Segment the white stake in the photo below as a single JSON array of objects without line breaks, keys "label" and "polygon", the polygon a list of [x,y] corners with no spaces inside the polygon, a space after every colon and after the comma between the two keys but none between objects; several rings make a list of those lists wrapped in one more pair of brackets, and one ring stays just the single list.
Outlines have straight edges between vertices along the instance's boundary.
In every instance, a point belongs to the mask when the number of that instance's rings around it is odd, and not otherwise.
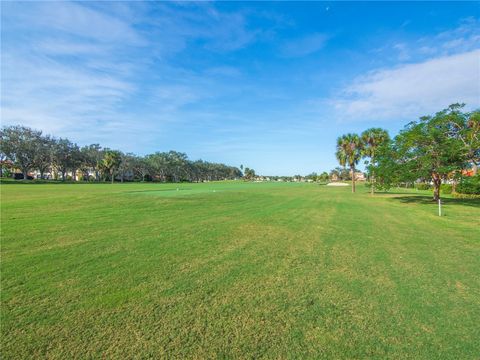
[{"label": "white stake", "polygon": [[441,199],[438,199],[438,208],[439,206],[438,210],[439,212],[439,216],[443,216],[441,214]]}]

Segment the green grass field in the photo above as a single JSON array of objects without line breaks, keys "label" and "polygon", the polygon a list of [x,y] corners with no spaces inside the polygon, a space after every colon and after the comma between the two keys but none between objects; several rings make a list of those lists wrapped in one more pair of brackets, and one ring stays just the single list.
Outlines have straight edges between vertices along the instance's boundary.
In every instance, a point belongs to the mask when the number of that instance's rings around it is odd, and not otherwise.
[{"label": "green grass field", "polygon": [[371,197],[362,185],[355,195],[348,188],[335,188],[310,184],[276,183],[230,183],[201,184],[77,184],[1,185],[1,359],[47,358],[52,359],[87,358],[348,358],[409,359],[479,359],[480,352],[480,200],[444,200],[445,217],[437,217],[437,208],[427,193],[395,191]]}]

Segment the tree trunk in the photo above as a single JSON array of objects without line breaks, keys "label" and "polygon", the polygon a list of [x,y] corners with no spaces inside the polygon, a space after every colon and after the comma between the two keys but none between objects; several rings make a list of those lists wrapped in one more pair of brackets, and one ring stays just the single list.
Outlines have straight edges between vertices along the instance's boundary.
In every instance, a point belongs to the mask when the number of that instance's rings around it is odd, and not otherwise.
[{"label": "tree trunk", "polygon": [[373,167],[374,165],[374,152],[372,152],[372,158],[371,162],[372,164],[371,181],[371,193],[372,197],[374,195],[375,187],[375,180]]},{"label": "tree trunk", "polygon": [[40,174],[40,178],[42,181],[44,177],[44,173],[41,169]]},{"label": "tree trunk", "polygon": [[76,169],[73,169],[72,172],[72,180],[75,181],[76,181]]},{"label": "tree trunk", "polygon": [[355,167],[353,166],[351,166],[352,172],[352,193],[355,193]]},{"label": "tree trunk", "polygon": [[374,195],[375,187],[375,183],[374,172],[372,169],[371,180],[371,195]]},{"label": "tree trunk", "polygon": [[26,168],[22,169],[23,176],[24,178],[22,179],[26,181],[27,179],[28,181],[28,169],[24,169]]},{"label": "tree trunk", "polygon": [[111,174],[111,184],[115,183],[114,182],[114,172],[112,169]]}]

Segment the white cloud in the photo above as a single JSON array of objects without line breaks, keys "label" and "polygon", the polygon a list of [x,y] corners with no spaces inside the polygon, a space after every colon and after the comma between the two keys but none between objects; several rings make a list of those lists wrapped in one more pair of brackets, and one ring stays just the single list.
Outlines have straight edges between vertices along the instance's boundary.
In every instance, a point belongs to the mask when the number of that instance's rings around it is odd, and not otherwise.
[{"label": "white cloud", "polygon": [[442,109],[455,102],[464,102],[470,107],[480,107],[480,49],[460,54],[444,56],[413,64],[403,65],[397,68],[376,70],[364,76],[357,78],[339,94],[338,98],[331,100],[338,117],[344,120],[358,119],[362,120],[395,119],[432,113]]}]

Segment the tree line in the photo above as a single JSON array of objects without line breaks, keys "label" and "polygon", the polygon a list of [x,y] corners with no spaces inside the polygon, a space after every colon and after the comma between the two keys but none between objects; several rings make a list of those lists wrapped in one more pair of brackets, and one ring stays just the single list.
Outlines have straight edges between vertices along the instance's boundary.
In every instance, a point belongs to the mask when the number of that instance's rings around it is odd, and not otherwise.
[{"label": "tree line", "polygon": [[[351,172],[355,173],[356,167],[361,159],[366,159],[366,168],[369,176],[372,195],[376,188],[387,189],[395,185],[419,182],[427,182],[433,184],[433,200],[439,200],[442,182],[449,181],[454,185],[463,179],[463,174],[471,169],[473,177],[478,178],[478,167],[480,163],[480,110],[469,112],[464,111],[465,104],[456,103],[433,115],[421,117],[419,120],[408,123],[400,133],[392,139],[386,130],[379,128],[372,128],[365,131],[361,134],[347,134],[337,138],[336,155],[339,162],[345,169],[347,165]],[[352,176],[352,192],[355,192],[355,176]]]},{"label": "tree line", "polygon": [[236,167],[201,160],[191,161],[185,153],[174,151],[156,153],[142,156],[102,147],[98,144],[93,144],[81,147],[65,138],[56,138],[31,128],[17,125],[3,127],[0,132],[0,159],[2,164],[0,176],[4,176],[10,165],[20,170],[24,179],[28,179],[31,171],[37,171],[41,179],[48,178],[62,180],[78,180],[77,176],[86,181],[144,181],[178,182],[183,181],[194,182],[233,179],[242,177],[242,172]]}]

